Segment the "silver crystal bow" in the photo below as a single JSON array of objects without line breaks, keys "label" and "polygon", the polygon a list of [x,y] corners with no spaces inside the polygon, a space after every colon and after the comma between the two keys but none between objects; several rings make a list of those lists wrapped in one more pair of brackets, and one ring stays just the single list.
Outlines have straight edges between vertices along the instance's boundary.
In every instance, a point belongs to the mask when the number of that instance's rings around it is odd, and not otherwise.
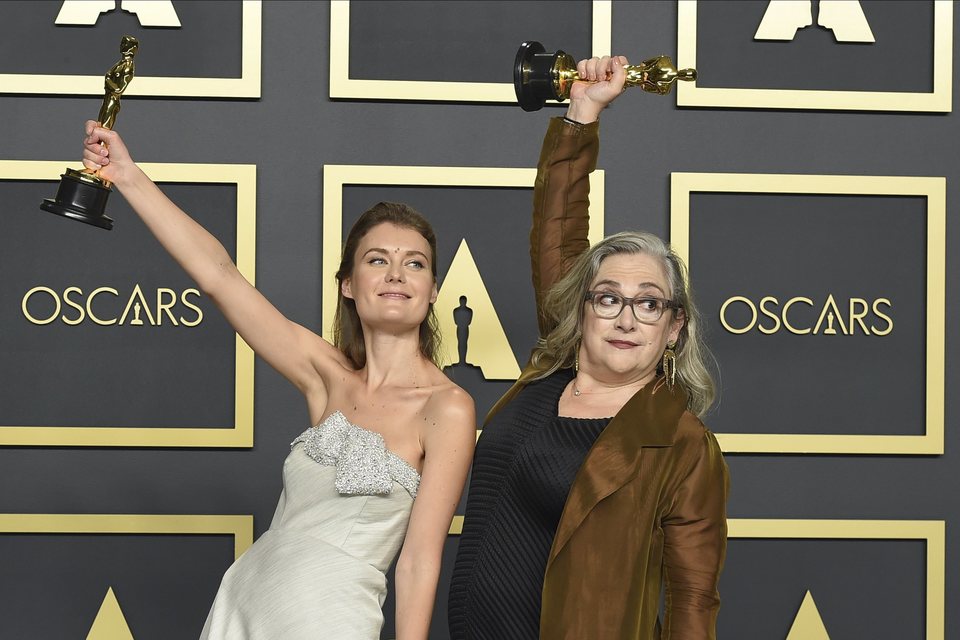
[{"label": "silver crystal bow", "polygon": [[299,443],[303,444],[304,452],[317,463],[336,467],[335,486],[340,495],[383,495],[391,493],[394,480],[405,488],[412,497],[416,496],[420,480],[419,474],[409,464],[387,449],[383,438],[380,434],[360,427],[352,423],[339,410],[335,412],[317,426],[307,429],[291,443],[291,447]]}]

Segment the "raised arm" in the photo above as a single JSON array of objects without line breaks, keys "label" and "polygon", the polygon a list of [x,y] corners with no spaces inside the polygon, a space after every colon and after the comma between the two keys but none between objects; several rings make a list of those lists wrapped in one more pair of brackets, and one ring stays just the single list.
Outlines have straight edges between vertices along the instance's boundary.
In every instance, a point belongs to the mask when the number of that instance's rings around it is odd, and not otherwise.
[{"label": "raised arm", "polygon": [[422,436],[424,455],[422,480],[411,514],[403,547],[396,565],[396,640],[427,640],[440,572],[442,555],[452,518],[464,487],[476,440],[476,421],[474,404],[468,393],[455,387],[434,396],[430,403],[430,418]]},{"label": "raised arm", "polygon": [[578,63],[578,75],[595,83],[578,82],[573,85],[566,118],[553,118],[550,122],[540,155],[534,193],[533,218],[530,240],[530,253],[540,335],[544,336],[553,328],[543,312],[544,297],[549,290],[566,272],[573,260],[589,247],[589,175],[595,169],[599,147],[599,113],[622,92],[626,74],[623,68],[628,62],[624,56],[585,59]]},{"label": "raised arm", "polygon": [[339,352],[331,345],[309,330],[288,320],[243,277],[220,242],[167,198],[133,161],[122,140],[116,132],[99,127],[94,121],[87,121],[83,160],[85,167],[113,183],[162,245],[204,292],[221,309],[228,321],[255,352],[302,390],[311,403],[325,403],[326,389],[319,371],[324,363],[340,357]]}]

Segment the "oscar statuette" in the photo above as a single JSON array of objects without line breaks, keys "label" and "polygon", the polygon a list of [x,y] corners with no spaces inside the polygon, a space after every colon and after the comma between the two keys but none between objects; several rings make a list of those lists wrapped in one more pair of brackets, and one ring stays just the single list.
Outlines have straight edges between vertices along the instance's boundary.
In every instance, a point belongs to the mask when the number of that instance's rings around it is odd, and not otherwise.
[{"label": "oscar statuette", "polygon": [[[542,44],[535,41],[526,41],[520,47],[515,58],[514,75],[514,86],[518,102],[524,111],[536,111],[542,108],[547,99],[562,101],[569,97],[571,85],[581,79],[577,72],[576,63],[572,56],[560,50],[547,54]],[[646,60],[638,65],[629,65],[625,67],[627,75],[626,87],[637,86],[648,92],[664,95],[669,93],[675,81],[695,81],[697,76],[696,69],[677,69],[669,56],[663,55]]]},{"label": "oscar statuette", "polygon": [[[113,220],[104,214],[107,201],[112,185],[94,172],[67,168],[61,179],[55,199],[45,199],[40,206],[42,210],[109,230],[113,228]],[[123,36],[120,43],[121,59],[105,74],[105,93],[98,117],[98,121],[103,128],[112,129],[121,107],[121,96],[133,79],[135,68],[133,59],[138,49],[138,40],[131,36]]]}]

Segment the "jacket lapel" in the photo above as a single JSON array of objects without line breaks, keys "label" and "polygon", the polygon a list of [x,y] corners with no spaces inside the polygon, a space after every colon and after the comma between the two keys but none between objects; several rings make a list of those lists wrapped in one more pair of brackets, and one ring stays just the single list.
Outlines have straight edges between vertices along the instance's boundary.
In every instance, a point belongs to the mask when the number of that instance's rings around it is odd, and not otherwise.
[{"label": "jacket lapel", "polygon": [[657,378],[635,394],[609,423],[588,453],[574,481],[567,499],[548,559],[547,569],[592,509],[602,500],[635,478],[640,471],[642,447],[660,447],[672,445],[677,423],[686,407],[687,396],[680,386],[669,389],[662,378]]}]

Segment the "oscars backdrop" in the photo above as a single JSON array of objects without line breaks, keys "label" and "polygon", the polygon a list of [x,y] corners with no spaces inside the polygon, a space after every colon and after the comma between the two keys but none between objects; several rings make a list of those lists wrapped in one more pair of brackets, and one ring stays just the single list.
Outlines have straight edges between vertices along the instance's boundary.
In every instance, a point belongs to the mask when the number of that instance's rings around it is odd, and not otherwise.
[{"label": "oscars backdrop", "polygon": [[[591,237],[639,227],[667,237],[687,260],[716,360],[722,395],[705,422],[716,432],[731,471],[729,548],[722,580],[719,638],[762,640],[960,638],[958,553],[958,333],[957,225],[960,125],[952,112],[954,5],[943,1],[534,1],[117,2],[31,1],[0,3],[0,537],[0,638],[196,638],[224,571],[268,527],[281,487],[281,463],[309,420],[300,394],[238,339],[211,302],[161,249],[117,193],[106,204],[111,232],[41,211],[40,202],[57,197],[60,175],[79,168],[83,121],[96,117],[104,100],[104,71],[122,63],[121,36],[137,38],[136,69],[114,126],[149,175],[226,246],[242,272],[288,317],[328,337],[336,295],[334,275],[344,234],[362,211],[380,200],[406,201],[429,216],[439,235],[440,315],[447,373],[475,397],[480,419],[517,376],[537,335],[527,244],[534,169],[548,118],[564,112],[555,102],[532,114],[517,107],[511,74],[518,45],[532,39],[575,56],[625,54],[634,64],[663,53],[699,74],[664,98],[633,89],[602,115],[600,168],[592,177]],[[446,639],[446,591],[463,519],[451,522],[431,638]],[[393,597],[389,597],[383,638],[394,638]]]}]

